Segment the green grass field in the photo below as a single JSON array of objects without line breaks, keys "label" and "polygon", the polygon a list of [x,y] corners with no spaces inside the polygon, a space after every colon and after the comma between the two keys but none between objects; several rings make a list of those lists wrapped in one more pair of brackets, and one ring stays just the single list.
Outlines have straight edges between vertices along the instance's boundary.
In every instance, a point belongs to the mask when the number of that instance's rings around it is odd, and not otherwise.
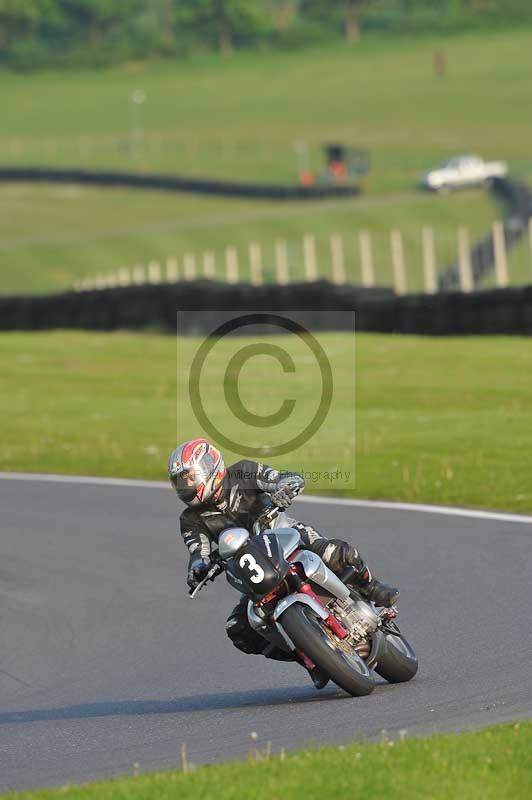
[{"label": "green grass field", "polygon": [[441,269],[456,259],[456,229],[466,218],[473,239],[482,235],[500,214],[490,197],[480,190],[447,197],[412,192],[365,196],[351,200],[283,204],[261,201],[225,200],[188,195],[122,190],[101,190],[76,186],[0,184],[0,292],[58,291],[72,285],[76,279],[110,273],[124,266],[131,267],[176,255],[181,262],[184,252],[195,253],[200,268],[202,253],[209,248],[215,250],[219,277],[224,277],[224,249],[229,245],[237,246],[242,279],[249,280],[248,242],[254,240],[262,244],[265,279],[274,280],[274,240],[284,238],[287,243],[291,280],[304,279],[302,237],[309,232],[317,238],[319,274],[331,277],[330,234],[343,234],[348,279],[359,284],[361,279],[358,235],[361,230],[371,230],[377,284],[392,285],[389,234],[391,227],[399,227],[403,234],[409,287],[419,291],[423,284],[421,242],[422,225],[432,225],[435,233],[438,264]]},{"label": "green grass field", "polygon": [[[239,53],[228,59],[206,56],[179,63],[129,64],[119,68],[96,71],[45,72],[32,75],[0,74],[4,110],[0,140],[0,159],[16,162],[85,163],[143,168],[232,177],[294,180],[296,175],[293,143],[302,140],[309,142],[318,167],[319,144],[332,139],[370,148],[373,155],[372,189],[385,192],[408,189],[416,182],[419,171],[451,153],[480,150],[481,155],[507,157],[519,174],[530,175],[532,164],[528,133],[532,118],[529,100],[529,75],[532,62],[532,31],[499,34],[476,34],[446,39],[368,38],[355,45],[336,42],[319,49],[290,52]],[[129,96],[138,87],[148,96],[141,110],[147,146],[134,158],[126,147],[132,121]],[[446,50],[448,72],[442,79],[433,75],[432,60],[435,47]]]},{"label": "green grass field", "polygon": [[[378,283],[391,284],[388,229],[399,226],[405,237],[409,288],[421,289],[420,229],[425,224],[435,228],[440,269],[456,258],[455,229],[467,224],[474,240],[502,213],[484,192],[469,192],[438,198],[416,192],[419,173],[449,156],[468,151],[508,160],[515,177],[532,178],[530,82],[532,31],[432,39],[367,39],[353,47],[339,42],[317,50],[288,53],[239,53],[227,60],[206,56],[179,63],[130,64],[107,70],[16,75],[0,72],[3,114],[0,135],[0,163],[106,167],[252,180],[294,182],[297,177],[294,142],[307,141],[314,173],[322,172],[321,144],[336,140],[370,149],[373,167],[361,198],[345,201],[281,204],[69,186],[0,184],[0,292],[51,291],[68,287],[76,279],[189,252],[237,245],[246,278],[248,241],[254,238],[264,246],[266,276],[271,275],[273,240],[287,239],[293,279],[302,277],[301,236],[309,232],[317,235],[320,274],[329,275],[328,236],[344,234],[349,278],[357,282],[361,272],[354,237],[363,228],[373,233]],[[528,340],[510,337],[437,339],[360,334],[354,348],[344,334],[317,336],[327,352],[334,378],[333,416],[310,441],[287,455],[269,458],[269,432],[250,428],[246,441],[263,446],[261,458],[276,466],[307,468],[316,474],[306,481],[309,493],[462,505],[532,513],[529,465],[532,434],[532,351]],[[152,334],[6,333],[0,336],[2,440],[0,470],[26,471],[165,479],[167,452],[180,440],[203,433],[188,402],[188,371],[199,341]],[[306,751],[279,758],[123,779],[99,784],[9,795],[13,800],[197,798],[300,798],[303,784],[306,800],[361,796],[417,799],[524,800],[532,794],[532,723],[522,723],[471,733]],[[247,407],[270,413],[288,389],[302,403],[282,431],[288,439],[311,410],[317,380],[299,352],[297,376],[287,385],[263,358],[252,361],[242,371],[242,397]],[[247,429],[232,417],[222,398],[223,372],[236,347],[225,340],[209,372],[208,408],[225,434],[241,437]],[[530,282],[532,270],[528,240],[510,258],[512,283]],[[445,48],[449,72],[440,80],[432,72],[434,48]],[[337,469],[354,473],[354,482],[333,482],[324,476]],[[133,110],[129,96],[138,87],[148,96],[140,112]],[[230,449],[225,452],[228,462],[243,455]],[[275,337],[275,344],[289,347],[285,337]],[[132,141],[132,128],[144,131]]]},{"label": "green grass field", "polygon": [[532,722],[522,722],[459,735],[444,735],[382,742],[378,744],[355,743],[345,747],[301,751],[283,757],[259,758],[250,762],[203,767],[191,772],[178,771],[126,778],[81,786],[2,795],[10,800],[55,800],[59,798],[79,800],[168,800],[172,799],[239,800],[243,797],[265,800],[281,796],[287,800],[295,800],[304,795],[307,800],[350,800],[354,797],[394,797],[403,800],[446,800],[459,797],[463,800],[527,800],[532,792],[532,769],[529,755],[532,745]]},{"label": "green grass field", "polygon": [[[332,417],[308,443],[291,453],[271,459],[267,452],[275,433],[242,426],[226,407],[221,390],[222,375],[234,347],[230,340],[220,343],[217,357],[207,373],[206,409],[227,436],[245,436],[244,441],[264,448],[261,459],[280,466],[322,471],[307,481],[309,493],[336,493],[361,497],[463,505],[532,512],[529,464],[532,435],[532,349],[527,338],[431,338],[359,334],[356,338],[356,380],[353,400],[353,362],[349,352],[351,344],[343,334],[320,335],[333,371],[335,394]],[[146,334],[55,333],[3,334],[0,340],[2,379],[0,411],[3,420],[1,470],[49,472],[165,479],[166,457],[176,441],[203,433],[188,403],[188,371],[198,340]],[[299,356],[297,377],[283,376],[277,364],[257,355],[242,371],[244,405],[259,413],[270,413],[279,407],[281,397],[292,396],[300,403],[281,431],[287,438],[299,431],[315,395],[307,390],[319,381]],[[331,482],[323,473],[335,468],[355,472],[356,482]],[[277,336],[272,342],[288,347],[287,337]],[[227,460],[242,457],[239,452],[226,451]],[[238,346],[249,343],[239,338]]]},{"label": "green grass field", "polygon": [[[0,288],[2,292],[52,290],[68,287],[74,279],[171,256],[234,244],[240,248],[244,278],[247,267],[247,243],[254,238],[264,246],[265,271],[272,273],[272,240],[279,237],[289,241],[290,266],[296,279],[302,273],[301,236],[310,231],[318,236],[320,273],[330,272],[328,237],[335,232],[346,235],[348,278],[359,280],[359,261],[352,235],[366,227],[374,235],[377,278],[380,284],[390,284],[389,228],[396,225],[404,231],[410,289],[421,289],[420,231],[423,224],[433,225],[437,237],[439,269],[456,259],[456,225],[468,225],[473,239],[486,232],[501,212],[481,191],[436,198],[415,192],[420,172],[451,155],[469,151],[509,160],[514,175],[525,179],[532,175],[528,130],[532,119],[528,77],[532,63],[532,31],[507,33],[473,34],[448,39],[368,38],[355,46],[337,42],[318,49],[287,53],[238,53],[227,59],[207,55],[178,63],[131,64],[104,70],[14,74],[0,72],[4,112],[0,134],[0,163],[65,164],[163,171],[251,180],[293,182],[297,176],[294,142],[307,141],[314,171],[319,175],[323,167],[320,144],[333,139],[370,149],[373,167],[361,198],[345,202],[281,204],[132,191],[84,189],[66,186],[0,185]],[[532,271],[528,242],[510,259],[513,283],[529,282]],[[448,72],[442,79],[432,74],[432,58],[435,47],[446,49]],[[140,122],[133,120],[130,95],[138,87],[147,92]],[[131,127],[141,123],[144,139],[133,151],[129,148]]]}]

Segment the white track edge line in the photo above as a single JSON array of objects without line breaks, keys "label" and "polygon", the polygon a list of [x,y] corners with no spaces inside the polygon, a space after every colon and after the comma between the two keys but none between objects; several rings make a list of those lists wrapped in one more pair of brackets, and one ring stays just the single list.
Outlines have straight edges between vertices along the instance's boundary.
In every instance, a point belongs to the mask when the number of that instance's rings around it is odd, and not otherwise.
[{"label": "white track edge line", "polygon": [[[523,524],[532,524],[532,516],[478,509],[473,509],[425,504],[408,503],[397,501],[384,501],[348,498],[335,498],[327,496],[306,495],[298,498],[297,502],[325,505],[331,505],[381,509],[386,510],[395,510],[471,518],[476,519],[485,519]],[[0,472],[0,480],[9,480],[64,483],[124,487],[159,489],[171,489],[167,481],[154,481],[118,478],[106,478],[90,476],[76,476],[53,474],[5,472]]]},{"label": "white track edge line", "polygon": [[138,479],[116,478],[112,478],[93,476],[86,476],[55,474],[11,472],[0,472],[0,480],[11,480],[66,483],[109,486],[147,488],[156,489],[167,489],[171,487],[167,481],[154,481]]}]

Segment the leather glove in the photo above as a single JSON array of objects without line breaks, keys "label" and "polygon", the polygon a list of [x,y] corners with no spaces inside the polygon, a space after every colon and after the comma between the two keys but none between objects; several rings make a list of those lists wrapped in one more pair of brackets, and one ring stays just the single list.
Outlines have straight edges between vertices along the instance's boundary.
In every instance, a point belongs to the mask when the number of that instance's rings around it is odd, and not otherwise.
[{"label": "leather glove", "polygon": [[188,570],[187,580],[188,586],[193,590],[205,577],[211,566],[210,558],[199,558],[191,559]]},{"label": "leather glove", "polygon": [[293,500],[300,492],[303,488],[304,484],[304,479],[298,475],[288,475],[280,478],[276,488],[271,495],[273,503],[281,509],[287,509]]}]

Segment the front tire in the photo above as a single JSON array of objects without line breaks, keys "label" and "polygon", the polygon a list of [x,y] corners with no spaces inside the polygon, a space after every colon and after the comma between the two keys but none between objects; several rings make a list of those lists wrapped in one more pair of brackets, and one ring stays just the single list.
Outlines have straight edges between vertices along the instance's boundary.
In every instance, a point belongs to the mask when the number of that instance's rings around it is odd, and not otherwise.
[{"label": "front tire", "polygon": [[351,648],[347,649],[342,643],[324,624],[311,608],[301,603],[295,603],[287,608],[280,618],[279,622],[297,648],[303,652],[342,689],[353,696],[362,696],[370,694],[374,688],[374,680],[366,664]]},{"label": "front tire", "polygon": [[385,634],[385,652],[374,668],[377,673],[391,683],[397,683],[406,682],[412,679],[418,671],[418,661],[413,649],[405,638],[398,632]]}]

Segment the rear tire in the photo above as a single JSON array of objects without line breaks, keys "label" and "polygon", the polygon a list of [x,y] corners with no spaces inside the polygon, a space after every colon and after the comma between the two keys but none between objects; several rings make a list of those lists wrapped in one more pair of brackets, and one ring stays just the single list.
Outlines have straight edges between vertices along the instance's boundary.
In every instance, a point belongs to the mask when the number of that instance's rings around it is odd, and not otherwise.
[{"label": "rear tire", "polygon": [[340,642],[311,608],[301,603],[295,603],[287,608],[278,621],[298,649],[305,653],[308,657],[340,687],[353,696],[362,696],[370,694],[374,688],[374,679],[365,662],[353,650],[349,652],[343,650]]},{"label": "rear tire", "polygon": [[374,668],[377,673],[391,683],[397,683],[406,682],[412,679],[417,672],[418,668],[418,663],[417,658],[411,646],[401,634],[385,634],[386,648],[384,655],[379,660]]}]

